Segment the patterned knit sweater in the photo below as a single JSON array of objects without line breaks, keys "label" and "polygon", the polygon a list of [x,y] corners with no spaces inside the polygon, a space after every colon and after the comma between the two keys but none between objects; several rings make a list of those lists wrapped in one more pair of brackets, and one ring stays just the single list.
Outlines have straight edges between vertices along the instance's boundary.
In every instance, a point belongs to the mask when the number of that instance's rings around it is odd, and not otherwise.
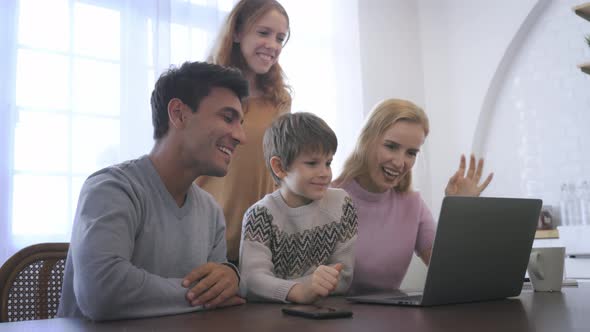
[{"label": "patterned knit sweater", "polygon": [[354,259],[353,246],[357,236],[357,216],[351,200],[344,190],[329,188],[322,199],[301,207],[291,208],[284,201],[278,190],[266,196],[250,208],[244,216],[240,260],[242,295],[246,295],[249,300],[260,300],[285,302],[290,289],[297,283],[310,282],[312,274],[319,265],[330,265],[341,263],[345,266],[340,274],[339,283],[333,294],[344,294],[348,289],[352,280]]}]

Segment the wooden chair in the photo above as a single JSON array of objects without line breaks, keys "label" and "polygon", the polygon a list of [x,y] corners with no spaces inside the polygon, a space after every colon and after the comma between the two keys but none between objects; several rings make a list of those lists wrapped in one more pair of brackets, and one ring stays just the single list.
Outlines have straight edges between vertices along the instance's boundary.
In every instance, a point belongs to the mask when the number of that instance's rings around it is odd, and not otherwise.
[{"label": "wooden chair", "polygon": [[0,269],[0,322],[7,322],[27,320],[48,319],[56,316],[60,298],[66,258],[69,247],[69,243],[42,243],[29,246],[19,251],[6,261]]}]

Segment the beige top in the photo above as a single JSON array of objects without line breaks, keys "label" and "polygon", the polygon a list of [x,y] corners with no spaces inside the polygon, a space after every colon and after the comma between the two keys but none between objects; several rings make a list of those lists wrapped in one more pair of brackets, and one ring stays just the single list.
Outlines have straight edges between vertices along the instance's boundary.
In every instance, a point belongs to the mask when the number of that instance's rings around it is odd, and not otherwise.
[{"label": "beige top", "polygon": [[227,258],[231,261],[237,261],[239,257],[239,251],[243,216],[247,209],[266,195],[274,191],[274,182],[266,166],[263,155],[262,143],[264,132],[278,115],[289,111],[288,107],[281,112],[276,106],[262,98],[253,97],[244,102],[244,129],[246,136],[246,144],[239,145],[232,156],[227,175],[223,177],[211,177],[205,176],[197,178],[196,183],[213,196],[223,209],[226,221]]}]

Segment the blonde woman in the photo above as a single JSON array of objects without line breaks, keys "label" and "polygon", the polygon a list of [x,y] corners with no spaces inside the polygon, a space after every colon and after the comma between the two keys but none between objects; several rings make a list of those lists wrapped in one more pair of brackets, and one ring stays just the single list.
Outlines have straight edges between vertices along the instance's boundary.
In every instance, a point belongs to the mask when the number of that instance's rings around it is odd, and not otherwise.
[{"label": "blonde woman", "polygon": [[[333,182],[334,186],[345,189],[352,198],[358,214],[358,237],[355,250],[355,265],[351,293],[360,293],[381,290],[392,290],[398,288],[407,270],[414,251],[428,265],[430,260],[436,227],[431,213],[419,194],[411,189],[412,175],[411,170],[418,154],[429,132],[429,121],[424,111],[410,101],[395,99],[389,99],[380,103],[373,109],[362,130],[354,150],[346,161],[341,175]],[[483,159],[476,164],[473,154],[466,173],[466,159],[462,155],[459,169],[450,179],[445,191],[446,195],[461,195],[478,196],[492,180],[492,173],[480,184],[483,167]]]}]

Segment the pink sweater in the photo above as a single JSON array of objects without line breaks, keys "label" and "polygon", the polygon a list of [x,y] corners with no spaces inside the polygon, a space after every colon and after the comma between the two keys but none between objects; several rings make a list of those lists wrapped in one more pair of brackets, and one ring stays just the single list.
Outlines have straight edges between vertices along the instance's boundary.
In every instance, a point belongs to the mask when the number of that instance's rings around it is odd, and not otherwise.
[{"label": "pink sweater", "polygon": [[382,193],[374,193],[366,191],[354,180],[341,187],[347,191],[353,200],[358,216],[358,236],[355,246],[355,262],[353,279],[350,293],[356,294],[374,291],[393,290],[398,289],[406,273],[414,251],[418,253],[431,248],[433,243],[436,227],[431,213],[418,192],[398,193],[393,190]]}]

